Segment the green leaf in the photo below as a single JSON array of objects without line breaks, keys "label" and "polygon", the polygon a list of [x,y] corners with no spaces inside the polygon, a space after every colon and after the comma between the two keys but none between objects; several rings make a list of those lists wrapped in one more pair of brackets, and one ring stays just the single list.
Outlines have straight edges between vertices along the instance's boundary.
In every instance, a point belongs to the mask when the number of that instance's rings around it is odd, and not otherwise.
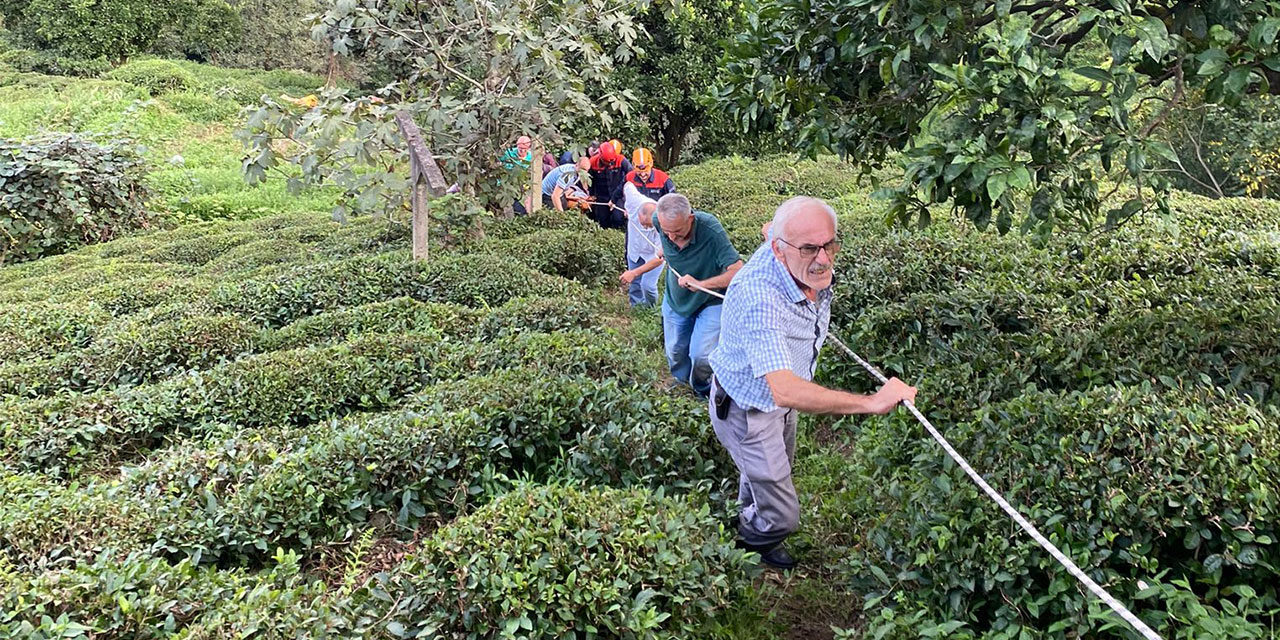
[{"label": "green leaf", "polygon": [[1111,74],[1104,70],[1096,67],[1080,67],[1073,70],[1076,74],[1089,79],[1105,83],[1109,83],[1113,80]]},{"label": "green leaf", "polygon": [[1159,61],[1172,50],[1172,46],[1167,29],[1163,21],[1152,16],[1148,16],[1136,25],[1139,35],[1139,41],[1143,45],[1143,49],[1152,60]]},{"label": "green leaf", "polygon": [[1135,39],[1127,35],[1120,34],[1112,37],[1110,48],[1110,53],[1114,64],[1119,64],[1126,61],[1133,46],[1136,42]]},{"label": "green leaf", "polygon": [[1010,188],[1025,190],[1031,186],[1031,175],[1025,165],[1021,165],[1014,168],[1008,178],[1008,184]]},{"label": "green leaf", "polygon": [[1238,97],[1242,96],[1252,74],[1252,69],[1248,67],[1238,67],[1231,70],[1228,74],[1223,86],[1225,92],[1228,98]]},{"label": "green leaf", "polygon": [[998,202],[1008,188],[1008,174],[1001,173],[989,176],[986,182],[988,196],[993,203]]},{"label": "green leaf", "polygon": [[1280,18],[1272,17],[1268,17],[1254,24],[1248,36],[1247,40],[1250,47],[1257,49],[1263,46],[1270,46],[1275,43],[1278,31],[1280,31]]},{"label": "green leaf", "polygon": [[1012,226],[1012,215],[1007,207],[999,207],[996,222],[998,232],[1003,235],[1008,233]]},{"label": "green leaf", "polygon": [[1196,57],[1202,62],[1196,73],[1200,76],[1207,77],[1215,76],[1222,72],[1229,60],[1229,56],[1222,49],[1215,48],[1204,51]]}]

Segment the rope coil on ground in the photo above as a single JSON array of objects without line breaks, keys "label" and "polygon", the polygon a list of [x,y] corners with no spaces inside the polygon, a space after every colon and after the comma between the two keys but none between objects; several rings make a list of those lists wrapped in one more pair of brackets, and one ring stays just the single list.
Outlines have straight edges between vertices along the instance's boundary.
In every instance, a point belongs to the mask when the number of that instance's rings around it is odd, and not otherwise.
[{"label": "rope coil on ground", "polygon": [[[1106,604],[1146,640],[1163,640],[1160,636],[1113,596],[1081,570],[1068,556],[1060,550],[983,478],[917,408],[912,401],[904,400],[901,404],[923,425],[930,435],[961,468],[971,480],[1028,534],[1035,541],[1094,595]],[[832,342],[882,384],[888,383],[888,379],[881,371],[853,351],[833,334],[828,331],[828,337]],[[694,284],[694,288],[723,300],[724,294]],[[667,261],[666,265],[677,278],[683,277]],[[642,234],[643,238],[656,248],[650,240]],[[636,224],[628,218],[629,224]]]}]

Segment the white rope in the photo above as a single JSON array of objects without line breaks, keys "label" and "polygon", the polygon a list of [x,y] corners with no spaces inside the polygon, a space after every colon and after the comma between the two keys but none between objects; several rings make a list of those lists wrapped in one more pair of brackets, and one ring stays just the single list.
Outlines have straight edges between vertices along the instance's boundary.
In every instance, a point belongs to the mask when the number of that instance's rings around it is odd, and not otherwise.
[{"label": "white rope", "polygon": [[[1076,578],[1147,640],[1163,640],[1160,636],[1102,587],[1081,570],[1075,563],[1054,545],[1030,522],[982,477],[968,463],[916,407],[909,399],[901,402],[940,445],[944,450],[985,493],[994,501],[1035,541]],[[888,378],[880,371],[853,351],[834,335],[828,332],[829,339],[882,384],[888,383]],[[726,298],[723,294],[692,284],[694,288],[721,299]],[[668,262],[667,266],[677,278],[682,277]]]}]

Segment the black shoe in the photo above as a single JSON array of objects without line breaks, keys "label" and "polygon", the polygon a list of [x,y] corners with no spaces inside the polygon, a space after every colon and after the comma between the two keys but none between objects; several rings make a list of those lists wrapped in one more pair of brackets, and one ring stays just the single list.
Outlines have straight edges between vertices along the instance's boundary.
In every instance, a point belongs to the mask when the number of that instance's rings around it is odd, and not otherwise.
[{"label": "black shoe", "polygon": [[767,565],[780,570],[787,571],[796,567],[798,563],[795,559],[788,551],[784,545],[780,544],[767,551],[761,552],[761,559]]},{"label": "black shoe", "polygon": [[793,569],[798,563],[782,543],[766,546],[749,544],[739,538],[735,544],[740,548],[752,552],[758,553],[765,564],[776,569],[785,570]]}]

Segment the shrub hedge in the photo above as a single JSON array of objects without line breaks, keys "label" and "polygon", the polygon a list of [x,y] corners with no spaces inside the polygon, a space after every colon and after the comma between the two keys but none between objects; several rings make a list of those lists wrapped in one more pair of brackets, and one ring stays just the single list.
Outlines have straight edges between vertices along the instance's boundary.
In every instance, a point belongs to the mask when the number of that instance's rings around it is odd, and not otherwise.
[{"label": "shrub hedge", "polygon": [[0,362],[9,363],[31,358],[51,357],[65,350],[76,349],[88,344],[102,324],[110,319],[110,313],[98,305],[61,303],[36,302],[0,305]]},{"label": "shrub hedge", "polygon": [[105,78],[129,83],[144,89],[153,96],[168,93],[185,91],[196,88],[198,84],[194,74],[173,62],[159,59],[143,59],[129,62],[114,69],[105,75]]},{"label": "shrub hedge", "polygon": [[214,290],[210,298],[214,309],[236,312],[271,326],[280,326],[306,316],[333,309],[386,300],[405,295],[424,301],[462,304],[470,306],[499,305],[510,299],[526,295],[569,294],[582,291],[562,279],[536,272],[513,260],[486,255],[466,256],[445,256],[424,264],[396,253],[298,267],[282,274],[225,283]]},{"label": "shrub hedge", "polygon": [[624,237],[616,232],[598,229],[589,232],[557,229],[549,229],[507,238],[492,238],[479,245],[478,251],[485,254],[509,256],[538,271],[577,280],[588,286],[598,287],[616,283],[618,274],[626,269]]},{"label": "shrub hedge", "polygon": [[64,390],[84,391],[119,385],[133,385],[153,381],[192,369],[203,369],[258,349],[262,340],[261,331],[238,316],[206,315],[188,308],[173,318],[160,318],[161,313],[145,313],[138,317],[128,316],[103,328],[89,346],[76,350],[65,350],[52,357],[0,365],[0,393],[32,396],[49,394]]},{"label": "shrub hedge", "polygon": [[642,490],[580,489],[568,486],[524,486],[436,532],[416,553],[378,585],[379,602],[390,611],[383,637],[489,637],[497,634],[534,639],[608,637],[663,638],[714,637],[717,628],[738,608],[751,606],[747,556],[733,545],[706,506],[678,498],[661,498]]},{"label": "shrub hedge", "polygon": [[337,345],[262,354],[168,380],[121,391],[103,391],[8,402],[0,406],[4,437],[0,449],[0,461],[53,473],[75,473],[84,465],[100,468],[154,447],[169,436],[203,432],[218,423],[239,425],[244,427],[310,423],[335,414],[388,406],[402,394],[424,386],[440,348],[439,338],[428,333],[408,336],[370,336]]},{"label": "shrub hedge", "polygon": [[[983,408],[970,420],[946,429],[947,436],[978,470],[1101,584],[1125,601],[1133,602],[1150,584],[1182,581],[1194,585],[1202,605],[1230,611],[1240,594],[1253,594],[1252,614],[1277,607],[1280,559],[1280,441],[1274,428],[1276,411],[1266,415],[1219,392],[1197,391],[1162,393],[1145,387],[1104,387],[1064,394],[1037,392]],[[1104,632],[1091,617],[1089,599],[1070,576],[1013,525],[907,417],[879,422],[850,452],[851,497],[860,520],[861,549],[852,564],[856,586],[880,607],[926,610],[930,622],[956,620],[979,637],[1011,637],[1050,630],[1046,637],[1128,637],[1121,631]],[[1157,630],[1174,631],[1165,600],[1142,597],[1134,610]],[[1219,632],[1211,637],[1240,637]]]},{"label": "shrub hedge", "polygon": [[[713,463],[699,455],[708,448],[707,433],[689,428],[688,404],[673,412],[668,404],[655,411],[649,388],[525,368],[477,376],[435,386],[410,399],[402,411],[302,427],[271,427],[180,443],[152,462],[127,469],[120,480],[100,481],[81,488],[67,488],[43,477],[15,475],[4,489],[17,499],[0,504],[0,548],[14,561],[27,565],[66,555],[88,558],[110,545],[127,551],[146,549],[207,559],[258,558],[278,546],[308,546],[317,540],[341,540],[378,514],[408,529],[425,520],[446,519],[488,499],[509,485],[508,477],[547,477],[560,461],[560,453],[574,442],[589,446],[595,440],[580,438],[600,425],[668,425],[702,436],[699,443],[687,435],[679,442],[646,443],[635,433],[626,442],[638,446],[621,465],[638,479],[674,473],[676,465],[693,458],[708,475]],[[591,451],[592,471],[617,468],[601,451]],[[641,460],[641,451],[667,451],[666,459]],[[679,451],[679,444],[693,445],[694,451]],[[633,482],[619,475],[619,484]]]},{"label": "shrub hedge", "polygon": [[237,637],[331,637],[350,627],[345,612],[329,601],[326,585],[303,574],[297,554],[280,552],[270,569],[254,573],[201,567],[187,559],[176,563],[146,554],[132,554],[122,558],[106,555],[88,562],[27,574],[0,567],[0,636],[36,640],[88,637],[104,640]]},{"label": "shrub hedge", "polygon": [[151,217],[144,205],[149,195],[143,180],[143,164],[137,149],[123,141],[97,142],[77,134],[42,135],[28,140],[0,139],[0,225],[5,232],[0,240],[0,263],[20,262],[60,253],[82,245],[106,241],[128,231],[148,226]]},{"label": "shrub hedge", "polygon": [[397,403],[402,395],[432,382],[503,370],[529,368],[600,377],[639,377],[644,365],[629,354],[623,337],[590,330],[547,334],[517,334],[482,343],[449,345],[436,333],[362,336],[340,344],[260,354],[152,384],[121,390],[69,394],[0,403],[0,422],[3,426],[0,463],[57,475],[102,470],[157,446],[166,438],[210,432],[226,425],[249,427],[312,423],[334,415],[384,408]]}]

